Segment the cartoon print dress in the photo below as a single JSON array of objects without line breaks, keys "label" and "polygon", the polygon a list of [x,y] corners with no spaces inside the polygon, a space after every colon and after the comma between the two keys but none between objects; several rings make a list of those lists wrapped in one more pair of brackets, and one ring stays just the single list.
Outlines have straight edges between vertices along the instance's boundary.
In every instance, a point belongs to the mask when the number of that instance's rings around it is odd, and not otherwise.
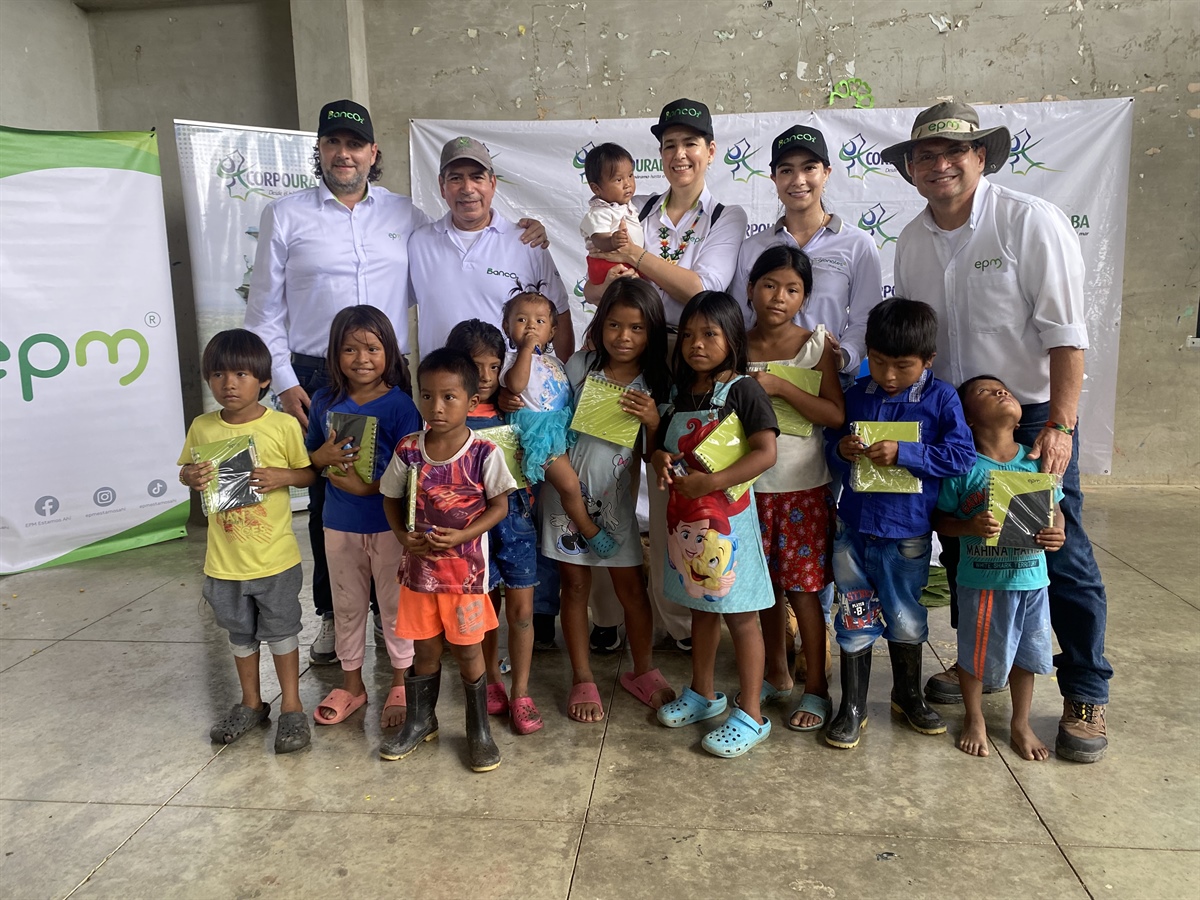
[{"label": "cartoon print dress", "polygon": [[[666,516],[666,564],[664,568],[664,595],[674,602],[693,609],[721,614],[756,611],[774,605],[775,599],[762,549],[760,528],[752,488],[735,501],[729,501],[723,491],[717,491],[691,501],[669,488]],[[664,417],[662,447],[671,454],[684,453],[683,461],[690,471],[705,471],[691,451],[732,411],[736,411],[748,435],[768,428],[777,431],[775,416],[767,395],[755,381],[739,376],[729,382],[716,384],[709,399],[702,400],[698,410],[679,409],[682,394],[673,393],[673,405]]]}]

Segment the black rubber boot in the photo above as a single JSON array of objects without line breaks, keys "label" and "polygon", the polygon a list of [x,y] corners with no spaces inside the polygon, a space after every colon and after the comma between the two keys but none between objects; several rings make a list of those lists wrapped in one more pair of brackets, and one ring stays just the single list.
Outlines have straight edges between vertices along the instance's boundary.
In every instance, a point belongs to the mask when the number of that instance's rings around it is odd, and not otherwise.
[{"label": "black rubber boot", "polygon": [[922,693],[921,672],[923,645],[888,641],[888,645],[893,675],[893,686],[891,694],[891,709],[905,718],[913,729],[922,734],[934,735],[946,733],[946,723],[938,713],[928,706]]},{"label": "black rubber boot", "polygon": [[466,729],[468,741],[469,763],[472,770],[476,772],[486,772],[497,768],[501,761],[500,752],[491,735],[487,710],[487,693],[486,674],[473,683],[462,680],[466,697]]},{"label": "black rubber boot", "polygon": [[842,692],[841,704],[838,712],[826,732],[825,739],[828,744],[839,749],[853,749],[858,745],[862,731],[867,725],[866,701],[869,684],[872,652],[869,648],[857,654],[840,653],[840,669]]},{"label": "black rubber boot", "polygon": [[406,701],[406,719],[399,732],[382,743],[379,753],[383,760],[397,760],[406,757],[425,741],[430,741],[438,737],[438,724],[435,712],[440,690],[441,669],[429,675],[416,675],[412,666],[405,673]]}]

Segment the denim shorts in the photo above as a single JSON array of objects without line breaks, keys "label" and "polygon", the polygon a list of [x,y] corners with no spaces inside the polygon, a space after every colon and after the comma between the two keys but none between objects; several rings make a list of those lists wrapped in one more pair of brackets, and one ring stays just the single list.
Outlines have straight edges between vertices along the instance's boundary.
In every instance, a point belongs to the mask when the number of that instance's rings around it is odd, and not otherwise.
[{"label": "denim shorts", "polygon": [[1013,590],[971,588],[958,585],[959,623],[957,631],[958,664],[989,688],[1000,688],[1008,681],[1010,670],[1015,666],[1035,674],[1049,674],[1052,670],[1052,639],[1047,589]]},{"label": "denim shorts", "polygon": [[508,515],[489,531],[489,592],[501,583],[511,589],[533,588],[539,583],[537,575],[537,534],[534,524],[528,492],[520,487],[508,495]]}]

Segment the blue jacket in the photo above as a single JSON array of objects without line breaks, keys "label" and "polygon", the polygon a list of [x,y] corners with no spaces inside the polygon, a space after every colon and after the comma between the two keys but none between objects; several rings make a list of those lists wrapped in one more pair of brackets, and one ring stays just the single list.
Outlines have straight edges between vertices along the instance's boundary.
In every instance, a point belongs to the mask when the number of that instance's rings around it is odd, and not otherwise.
[{"label": "blue jacket", "polygon": [[[908,538],[929,533],[942,478],[966,474],[976,462],[974,443],[955,390],[926,370],[920,379],[906,391],[892,398],[867,375],[857,381],[845,394],[845,424],[839,429],[825,429],[826,456],[831,472],[842,480],[843,490],[838,506],[838,517],[849,527],[861,533],[889,539]],[[921,442],[899,442],[898,463],[923,481],[921,494],[857,493],[850,488],[851,464],[838,455],[837,446],[855,421],[918,421],[921,426]]]}]

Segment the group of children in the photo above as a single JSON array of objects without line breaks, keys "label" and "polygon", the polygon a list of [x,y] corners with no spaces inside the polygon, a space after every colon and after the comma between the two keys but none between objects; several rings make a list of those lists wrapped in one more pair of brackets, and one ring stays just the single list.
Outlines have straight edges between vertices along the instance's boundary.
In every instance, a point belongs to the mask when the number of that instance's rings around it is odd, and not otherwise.
[{"label": "group of children", "polygon": [[[368,702],[362,670],[372,578],[376,586],[394,680],[381,712],[383,759],[399,760],[436,735],[443,644],[448,643],[464,685],[470,767],[482,773],[501,764],[487,717],[507,713],[517,734],[535,733],[545,724],[529,692],[536,553],[557,561],[562,575],[561,618],[573,679],[567,715],[579,722],[597,721],[604,714],[589,662],[587,621],[592,568],[606,568],[623,611],[633,666],[620,683],[672,729],[729,713],[700,743],[714,756],[737,757],[770,735],[762,707],[793,694],[785,643],[785,603],[794,609],[807,662],[806,688],[784,721],[793,731],[824,731],[828,745],[853,749],[864,728],[873,643],[886,637],[893,671],[892,708],[920,733],[942,734],[947,726],[921,695],[921,655],[928,628],[920,598],[931,560],[932,530],[963,541],[958,664],[967,712],[960,750],[986,756],[982,688],[1012,683],[1012,743],[1027,760],[1049,755],[1028,724],[1033,675],[1051,671],[1046,569],[1042,551],[982,548],[1000,530],[986,503],[988,470],[1038,470],[1012,436],[1022,410],[998,379],[981,375],[955,389],[932,376],[937,319],[926,303],[894,297],[873,308],[865,334],[870,374],[842,392],[837,341],[820,326],[811,331],[793,323],[812,288],[811,262],[795,247],[775,246],[763,252],[749,274],[750,331],[737,301],[724,292],[702,291],[682,311],[672,353],[659,294],[638,277],[617,278],[604,291],[581,350],[564,365],[551,353],[557,312],[538,285],[518,286],[502,312],[503,332],[477,318],[463,322],[419,363],[413,399],[400,388],[400,354],[391,323],[373,306],[351,306],[334,317],[328,351],[329,385],[314,395],[305,437],[295,419],[260,405],[270,381],[271,357],[257,337],[240,329],[217,334],[204,353],[203,374],[222,409],[194,421],[180,459],[182,483],[202,491],[219,472],[192,459],[192,448],[235,434],[253,434],[259,461],[249,480],[263,502],[211,515],[203,592],[229,637],[241,683],[242,699],[210,730],[213,741],[230,743],[270,716],[258,686],[258,647],[267,641],[283,690],[275,751],[306,747],[311,733],[298,693],[301,572],[286,488],[328,478],[325,530],[342,682],[314,710],[316,724],[336,725]],[[646,459],[667,497],[665,523],[665,598],[692,610],[692,678],[678,696],[652,662],[653,627],[636,512],[635,474]],[[627,240],[632,178],[618,154],[588,176],[598,200],[583,230],[597,253]],[[570,427],[589,380],[604,382],[638,432],[630,447]],[[843,696],[835,717],[824,665],[826,621],[819,594],[833,580]],[[370,416],[377,422],[375,468],[364,475],[355,467],[363,447],[329,427],[333,413]],[[860,461],[907,470],[919,485],[911,494],[858,490],[852,473]],[[740,690],[732,705],[713,680],[723,620],[732,637]],[[864,440],[860,424],[917,423],[919,440]],[[496,638],[501,601],[506,605],[512,673],[510,694],[501,678]],[[1044,551],[1062,546],[1063,529],[1050,526],[1035,536]],[[787,373],[818,372],[811,390]]]}]

